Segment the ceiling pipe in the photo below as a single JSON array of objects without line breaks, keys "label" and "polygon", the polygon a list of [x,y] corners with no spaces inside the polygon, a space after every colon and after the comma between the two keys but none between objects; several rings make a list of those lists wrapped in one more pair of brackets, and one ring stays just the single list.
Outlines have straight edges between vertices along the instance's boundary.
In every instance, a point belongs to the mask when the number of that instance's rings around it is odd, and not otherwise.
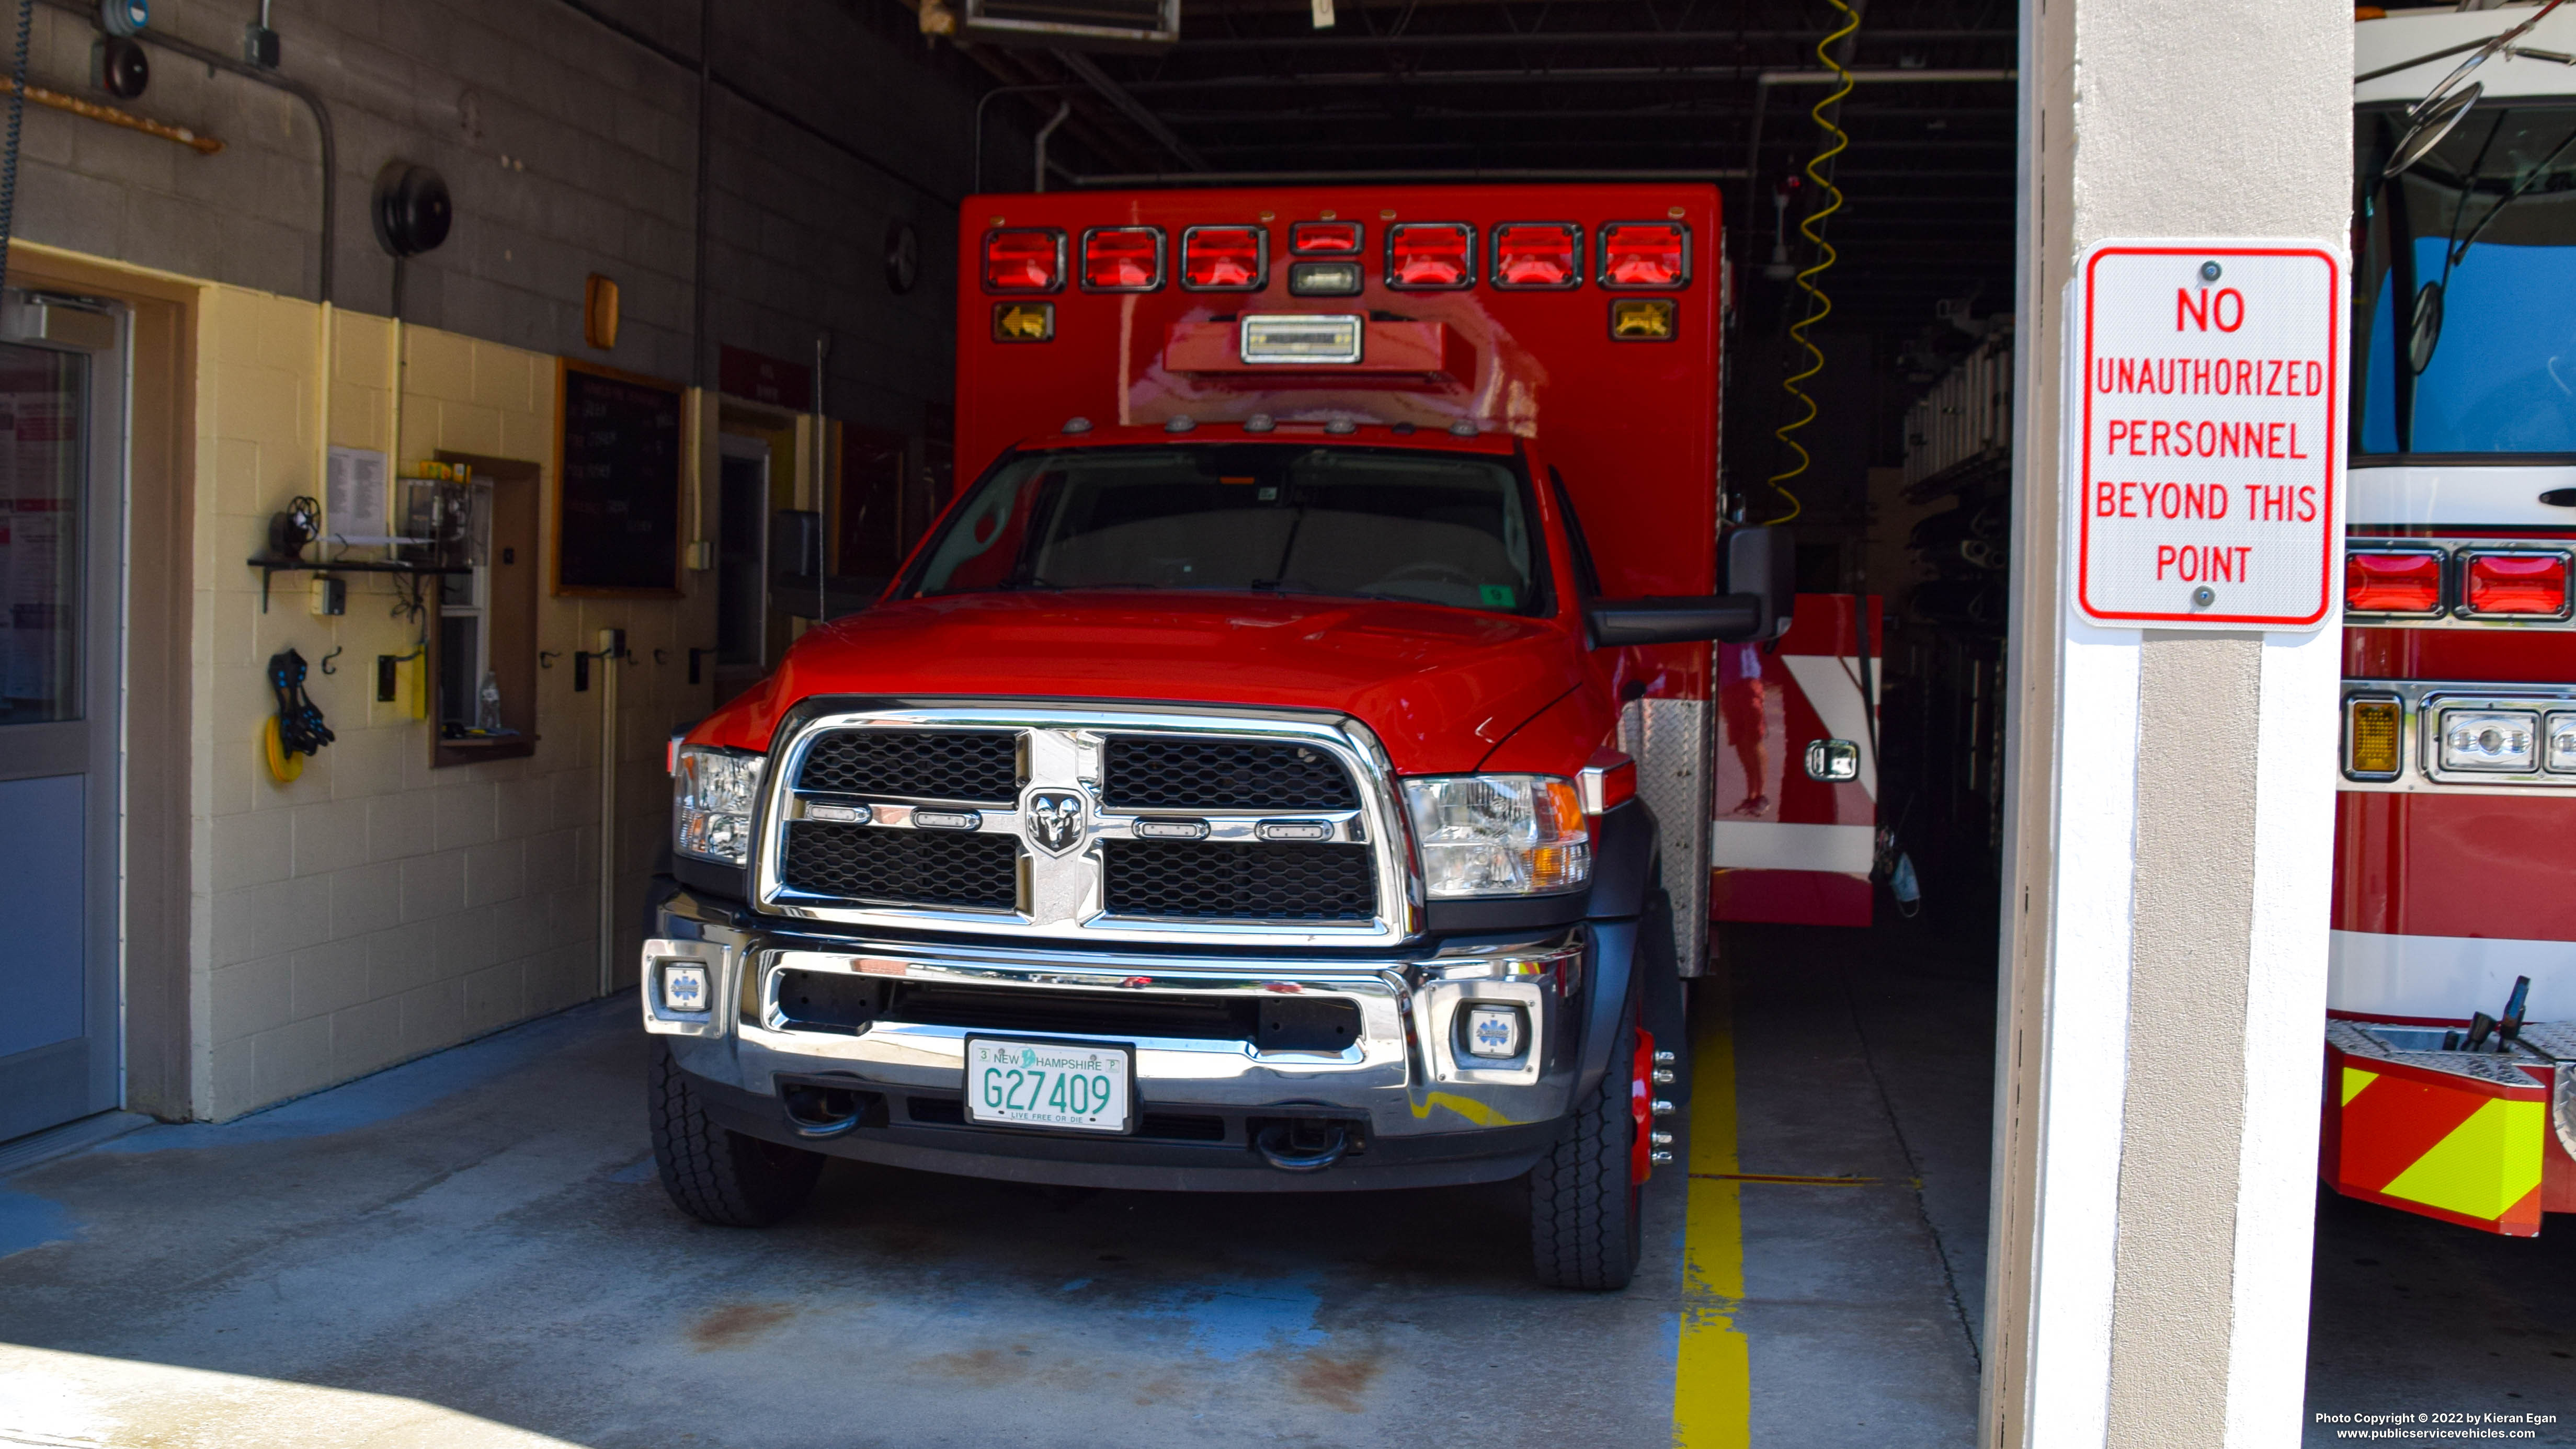
[{"label": "ceiling pipe", "polygon": [[1046,190],[1048,167],[1047,148],[1052,135],[1070,116],[1072,109],[1070,99],[1060,100],[1054,114],[1035,132],[1033,163],[1033,192],[1042,193]]},{"label": "ceiling pipe", "polygon": [[1052,52],[1065,68],[1086,83],[1106,101],[1193,171],[1207,170],[1205,160],[1184,142],[1134,96],[1105,73],[1087,56],[1077,52],[1058,49]]},{"label": "ceiling pipe", "polygon": [[[195,44],[158,30],[147,29],[137,34],[134,39],[221,71],[226,71],[288,94],[306,106],[317,131],[321,188],[318,232],[317,301],[327,304],[334,300],[336,233],[336,143],[330,115],[320,96],[299,82],[278,73],[247,64],[236,57]],[[96,19],[96,7],[82,5],[73,0],[44,0],[49,8],[77,17],[86,25]]]}]

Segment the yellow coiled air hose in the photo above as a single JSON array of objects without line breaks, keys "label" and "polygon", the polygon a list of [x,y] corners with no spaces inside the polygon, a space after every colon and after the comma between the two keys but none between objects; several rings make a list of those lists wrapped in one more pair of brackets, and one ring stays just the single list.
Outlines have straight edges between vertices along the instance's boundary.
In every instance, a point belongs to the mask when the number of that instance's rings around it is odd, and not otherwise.
[{"label": "yellow coiled air hose", "polygon": [[1807,333],[1831,314],[1832,302],[1814,280],[1834,265],[1837,253],[1821,234],[1820,225],[1840,208],[1844,199],[1823,168],[1849,146],[1847,134],[1827,114],[1853,90],[1854,78],[1833,50],[1859,27],[1860,15],[1844,0],[1828,0],[1843,18],[1839,26],[1818,42],[1816,53],[1821,63],[1836,75],[1837,85],[1811,109],[1811,117],[1830,141],[1806,166],[1805,175],[1823,190],[1825,201],[1802,220],[1799,231],[1817,248],[1817,260],[1796,275],[1795,283],[1808,297],[1807,312],[1789,328],[1790,339],[1808,355],[1805,367],[1784,379],[1783,389],[1803,407],[1803,413],[1775,430],[1775,436],[1795,457],[1794,463],[1767,481],[1787,502],[1787,511],[1766,521],[1774,525],[1790,522],[1802,512],[1799,498],[1785,483],[1809,470],[1811,455],[1791,436],[1818,417],[1818,405],[1799,385],[1821,372],[1826,358]]}]

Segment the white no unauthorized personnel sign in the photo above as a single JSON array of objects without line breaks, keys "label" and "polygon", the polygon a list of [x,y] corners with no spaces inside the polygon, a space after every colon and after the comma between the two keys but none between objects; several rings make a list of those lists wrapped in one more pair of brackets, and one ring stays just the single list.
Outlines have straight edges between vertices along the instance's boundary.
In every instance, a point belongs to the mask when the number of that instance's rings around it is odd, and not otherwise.
[{"label": "white no unauthorized personnel sign", "polygon": [[2091,248],[2080,270],[2081,459],[2077,472],[2074,604],[2087,619],[2113,626],[2294,630],[2317,629],[2330,617],[2338,537],[2344,339],[2339,261],[2316,247],[2254,243],[2112,243]]}]

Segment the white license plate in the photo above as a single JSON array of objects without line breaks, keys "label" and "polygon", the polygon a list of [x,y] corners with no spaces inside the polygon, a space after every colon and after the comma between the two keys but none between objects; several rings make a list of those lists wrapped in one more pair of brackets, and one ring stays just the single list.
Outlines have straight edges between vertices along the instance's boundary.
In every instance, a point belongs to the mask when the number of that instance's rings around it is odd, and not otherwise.
[{"label": "white license plate", "polygon": [[967,1118],[969,1123],[1127,1134],[1132,1128],[1133,1048],[1116,1045],[969,1036],[965,1040]]}]

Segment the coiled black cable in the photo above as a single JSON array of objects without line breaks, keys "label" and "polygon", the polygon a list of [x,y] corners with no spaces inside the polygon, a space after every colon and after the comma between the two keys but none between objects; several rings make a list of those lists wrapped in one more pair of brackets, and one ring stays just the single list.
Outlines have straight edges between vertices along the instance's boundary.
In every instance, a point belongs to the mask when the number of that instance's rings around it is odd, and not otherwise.
[{"label": "coiled black cable", "polygon": [[269,680],[277,696],[277,729],[282,754],[289,756],[297,754],[313,755],[335,739],[318,707],[308,699],[302,686],[307,675],[307,661],[292,647],[271,657],[268,667]]}]

